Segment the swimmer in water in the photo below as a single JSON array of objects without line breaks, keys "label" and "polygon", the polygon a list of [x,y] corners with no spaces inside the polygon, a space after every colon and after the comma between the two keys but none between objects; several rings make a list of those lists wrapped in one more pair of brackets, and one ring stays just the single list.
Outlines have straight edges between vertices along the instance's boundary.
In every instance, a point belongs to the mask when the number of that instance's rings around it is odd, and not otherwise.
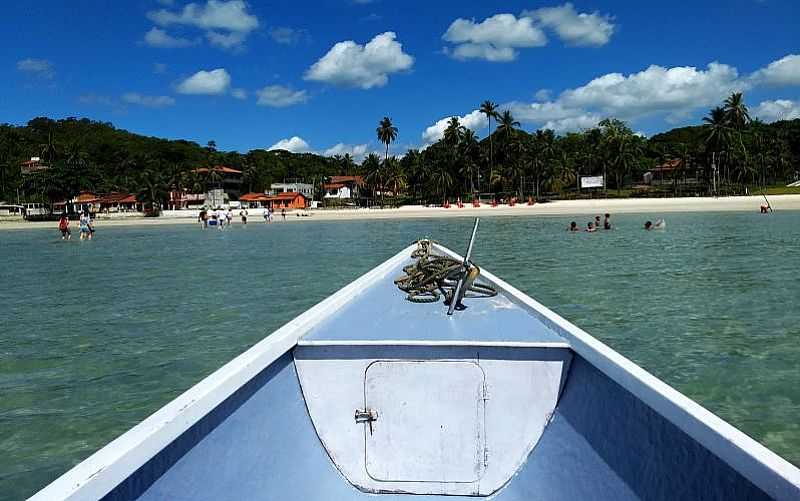
[{"label": "swimmer in water", "polygon": [[570,223],[568,230],[568,231],[573,232],[579,232],[580,230],[578,227],[577,223],[574,221]]},{"label": "swimmer in water", "polygon": [[665,227],[665,221],[662,219],[658,219],[654,225],[651,221],[649,221],[645,222],[644,227],[645,230],[657,230],[664,229]]},{"label": "swimmer in water", "polygon": [[612,226],[610,222],[610,215],[611,214],[607,213],[604,216],[603,230],[611,230]]},{"label": "swimmer in water", "polygon": [[586,230],[584,231],[589,232],[595,232],[597,231],[594,223],[593,222],[589,222]]}]

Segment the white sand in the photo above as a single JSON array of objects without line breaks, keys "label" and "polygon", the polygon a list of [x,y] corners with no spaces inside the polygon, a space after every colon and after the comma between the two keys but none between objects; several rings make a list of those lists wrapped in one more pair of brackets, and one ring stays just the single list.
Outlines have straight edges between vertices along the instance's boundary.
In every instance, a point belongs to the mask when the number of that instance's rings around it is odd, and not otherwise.
[{"label": "white sand", "polygon": [[[309,217],[297,217],[295,212],[287,212],[286,222],[326,221],[372,219],[439,218],[445,217],[540,216],[595,215],[607,212],[612,214],[631,213],[648,213],[657,214],[673,212],[729,212],[733,211],[758,212],[765,199],[760,196],[715,198],[705,197],[634,199],[609,199],[558,201],[530,206],[521,203],[513,207],[505,205],[494,207],[487,205],[475,208],[468,204],[461,208],[453,206],[448,209],[437,207],[407,206],[394,209],[366,209],[308,210]],[[158,218],[131,217],[113,218],[100,218],[95,222],[98,227],[179,224],[196,224],[197,211],[176,211]],[[800,195],[776,195],[768,198],[775,211],[800,210]],[[57,222],[0,221],[0,229],[26,229],[39,228],[56,229]],[[250,224],[265,224],[260,210],[250,209]],[[280,214],[276,214],[275,223],[282,223]],[[237,209],[234,225],[240,224]],[[72,223],[73,232],[77,231],[77,222]]]}]

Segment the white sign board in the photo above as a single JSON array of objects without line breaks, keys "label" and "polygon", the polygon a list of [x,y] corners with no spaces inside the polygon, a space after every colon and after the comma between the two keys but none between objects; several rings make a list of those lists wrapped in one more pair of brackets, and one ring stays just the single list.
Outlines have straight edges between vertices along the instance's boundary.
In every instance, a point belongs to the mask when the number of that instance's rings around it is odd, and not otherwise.
[{"label": "white sign board", "polygon": [[603,176],[585,176],[580,178],[581,188],[602,188],[604,185],[604,180]]}]

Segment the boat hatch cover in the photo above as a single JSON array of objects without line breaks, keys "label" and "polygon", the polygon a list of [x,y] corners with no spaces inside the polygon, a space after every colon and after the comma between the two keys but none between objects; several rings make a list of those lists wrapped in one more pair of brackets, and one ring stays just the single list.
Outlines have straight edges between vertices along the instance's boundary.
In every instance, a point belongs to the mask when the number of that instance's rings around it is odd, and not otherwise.
[{"label": "boat hatch cover", "polygon": [[365,407],[360,416],[368,415],[369,426],[364,426],[366,440],[365,463],[368,476],[378,481],[457,483],[471,483],[480,480],[485,470],[485,425],[484,421],[485,375],[479,364],[466,361],[376,361],[369,365],[365,374]]}]

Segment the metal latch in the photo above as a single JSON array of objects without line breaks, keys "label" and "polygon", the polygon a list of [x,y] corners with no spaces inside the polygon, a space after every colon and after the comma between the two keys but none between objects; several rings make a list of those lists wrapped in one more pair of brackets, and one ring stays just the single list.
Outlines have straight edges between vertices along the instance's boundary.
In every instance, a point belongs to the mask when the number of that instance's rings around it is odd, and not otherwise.
[{"label": "metal latch", "polygon": [[364,410],[356,409],[354,418],[356,423],[369,423],[370,434],[371,436],[373,432],[373,428],[372,423],[378,419],[378,415],[377,412],[371,409],[365,408]]}]

